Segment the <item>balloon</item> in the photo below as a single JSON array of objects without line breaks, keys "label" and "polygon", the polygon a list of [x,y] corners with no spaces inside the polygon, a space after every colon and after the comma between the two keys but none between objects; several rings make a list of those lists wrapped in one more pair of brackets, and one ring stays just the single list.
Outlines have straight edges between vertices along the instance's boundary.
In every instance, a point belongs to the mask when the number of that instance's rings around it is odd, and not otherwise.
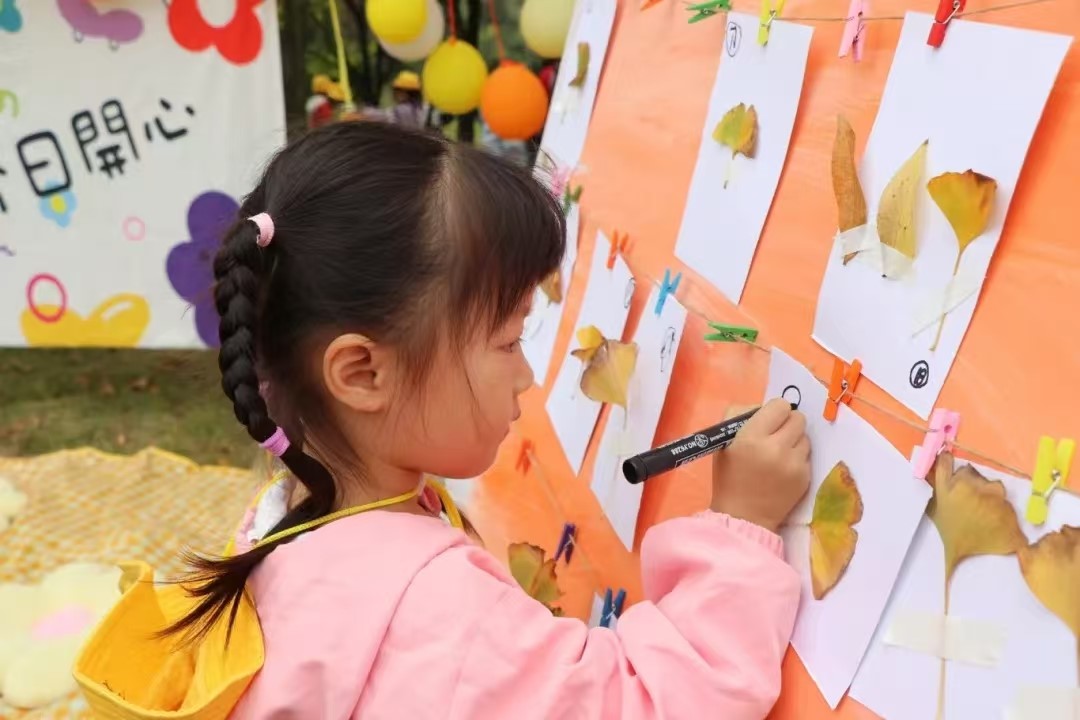
[{"label": "balloon", "polygon": [[369,27],[380,41],[392,43],[407,43],[416,39],[425,28],[427,12],[427,0],[366,0],[366,16]]},{"label": "balloon", "polygon": [[427,59],[422,69],[422,83],[424,95],[431,104],[442,112],[457,115],[464,114],[476,109],[480,103],[483,89],[488,74],[486,64],[477,49],[465,41],[452,38],[440,44]]},{"label": "balloon", "polygon": [[561,57],[572,20],[574,8],[574,0],[525,0],[520,16],[520,30],[527,47],[541,57],[551,59]]},{"label": "balloon", "polygon": [[492,73],[484,86],[480,110],[483,118],[494,134],[505,140],[525,140],[534,136],[543,128],[548,108],[548,94],[539,78],[526,67],[518,63],[506,62]]},{"label": "balloon", "polygon": [[438,0],[427,0],[426,21],[425,25],[419,36],[411,41],[403,43],[395,43],[379,40],[380,44],[386,53],[400,60],[407,62],[412,62],[421,60],[428,56],[438,45],[444,36],[445,28],[445,21],[443,12]]}]

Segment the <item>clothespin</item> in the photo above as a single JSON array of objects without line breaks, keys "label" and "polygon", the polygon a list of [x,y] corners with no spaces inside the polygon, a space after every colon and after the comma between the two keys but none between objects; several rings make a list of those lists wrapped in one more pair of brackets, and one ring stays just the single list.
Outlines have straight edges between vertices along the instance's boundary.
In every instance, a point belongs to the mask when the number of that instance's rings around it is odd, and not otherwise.
[{"label": "clothespin", "polygon": [[864,17],[869,11],[869,5],[867,0],[851,0],[846,19],[838,57],[846,57],[851,51],[856,62],[861,61],[866,28]]},{"label": "clothespin", "polygon": [[568,522],[564,524],[557,546],[554,558],[557,563],[565,554],[565,562],[569,564],[576,541],[576,525]]},{"label": "clothespin", "polygon": [[583,190],[583,185],[577,185],[572,190],[568,182],[563,192],[563,207],[564,215],[568,215],[572,206],[579,203]]},{"label": "clothespin", "polygon": [[759,21],[758,37],[757,40],[759,45],[765,46],[768,42],[772,23],[782,13],[786,0],[762,0]]},{"label": "clothespin", "polygon": [[915,477],[925,479],[940,453],[944,451],[950,451],[957,437],[960,414],[956,412],[943,409],[935,409],[930,416],[929,427],[920,450],[913,467]]},{"label": "clothespin", "polygon": [[515,467],[518,470],[523,473],[528,473],[531,467],[531,455],[534,446],[531,439],[524,439],[521,445]]},{"label": "clothespin", "polygon": [[944,39],[948,26],[957,13],[963,11],[966,0],[939,0],[934,20],[929,33],[927,44],[936,48],[940,48]]},{"label": "clothespin", "polygon": [[862,366],[860,360],[854,360],[849,367],[841,359],[835,358],[829,389],[828,398],[823,411],[823,416],[829,423],[836,420],[838,409],[840,403],[850,405],[857,384],[861,375]]},{"label": "clothespin", "polygon": [[606,266],[609,269],[614,269],[615,259],[618,254],[625,254],[628,243],[628,234],[615,230],[612,235]]},{"label": "clothespin", "polygon": [[737,342],[741,339],[751,342],[755,342],[759,333],[758,329],[740,326],[709,322],[708,325],[715,332],[707,333],[704,337],[705,341],[718,342]]},{"label": "clothespin", "polygon": [[1053,438],[1045,436],[1039,440],[1035,469],[1032,478],[1032,493],[1027,505],[1025,517],[1028,522],[1034,525],[1041,525],[1047,520],[1049,498],[1058,488],[1064,488],[1067,484],[1076,444],[1074,440],[1068,438],[1055,442]]},{"label": "clothespin", "polygon": [[600,626],[610,628],[613,620],[621,616],[625,602],[626,592],[624,589],[620,589],[615,595],[609,587],[605,592],[600,621]]},{"label": "clothespin", "polygon": [[695,23],[706,19],[722,12],[727,12],[731,10],[731,0],[710,0],[700,3],[688,5],[686,9],[694,14],[688,19],[688,23]]},{"label": "clothespin", "polygon": [[655,314],[659,317],[662,313],[667,297],[675,292],[681,282],[682,276],[682,271],[678,272],[673,279],[671,276],[670,269],[665,269],[664,277],[659,289],[658,295],[655,307]]},{"label": "clothespin", "polygon": [[622,617],[621,616],[625,602],[626,592],[624,589],[620,589],[614,598],[612,607],[614,618]]}]

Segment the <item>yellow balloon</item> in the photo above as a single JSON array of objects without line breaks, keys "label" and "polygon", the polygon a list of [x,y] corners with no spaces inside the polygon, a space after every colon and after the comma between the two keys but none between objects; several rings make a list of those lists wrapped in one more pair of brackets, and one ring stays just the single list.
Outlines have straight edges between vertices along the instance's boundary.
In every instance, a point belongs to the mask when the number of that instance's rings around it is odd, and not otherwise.
[{"label": "yellow balloon", "polygon": [[561,57],[572,20],[574,9],[574,0],[525,0],[520,16],[520,30],[527,47],[541,57],[551,59]]},{"label": "yellow balloon", "polygon": [[366,0],[366,14],[368,25],[379,40],[388,43],[407,43],[417,39],[425,27],[427,18],[427,4],[425,0]]},{"label": "yellow balloon", "polygon": [[459,115],[474,111],[480,104],[484,85],[488,75],[486,63],[476,48],[463,40],[451,39],[440,44],[426,60],[422,72],[422,86],[426,99],[437,109],[445,113]]}]

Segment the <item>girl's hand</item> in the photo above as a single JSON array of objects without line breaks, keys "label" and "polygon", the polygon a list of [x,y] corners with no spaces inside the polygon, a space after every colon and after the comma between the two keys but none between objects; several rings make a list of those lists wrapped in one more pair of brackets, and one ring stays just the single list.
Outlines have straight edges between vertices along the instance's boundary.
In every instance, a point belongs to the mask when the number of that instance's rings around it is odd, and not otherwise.
[{"label": "girl's hand", "polygon": [[775,399],[765,404],[742,428],[731,445],[713,456],[713,491],[712,510],[753,523],[775,532],[807,491],[810,480],[810,443],[805,433],[806,423],[805,416],[794,410],[784,399]]}]

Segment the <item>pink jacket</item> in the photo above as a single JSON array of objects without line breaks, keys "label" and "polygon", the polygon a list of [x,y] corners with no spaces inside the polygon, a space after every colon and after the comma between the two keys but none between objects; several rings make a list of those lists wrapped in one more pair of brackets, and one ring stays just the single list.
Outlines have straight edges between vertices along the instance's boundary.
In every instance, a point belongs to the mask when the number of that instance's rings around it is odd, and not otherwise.
[{"label": "pink jacket", "polygon": [[324,720],[441,719],[555,720],[565,718],[722,718],[726,720],[759,720],[768,714],[780,690],[780,670],[799,600],[799,577],[782,559],[781,538],[757,526],[714,513],[667,521],[649,530],[641,549],[645,601],[627,609],[614,629],[590,629],[577,619],[557,618],[525,594],[492,556],[438,519],[403,513],[374,512],[339,520],[274,551],[255,573],[251,586],[265,639],[267,661],[231,717],[245,719],[319,718]]}]

